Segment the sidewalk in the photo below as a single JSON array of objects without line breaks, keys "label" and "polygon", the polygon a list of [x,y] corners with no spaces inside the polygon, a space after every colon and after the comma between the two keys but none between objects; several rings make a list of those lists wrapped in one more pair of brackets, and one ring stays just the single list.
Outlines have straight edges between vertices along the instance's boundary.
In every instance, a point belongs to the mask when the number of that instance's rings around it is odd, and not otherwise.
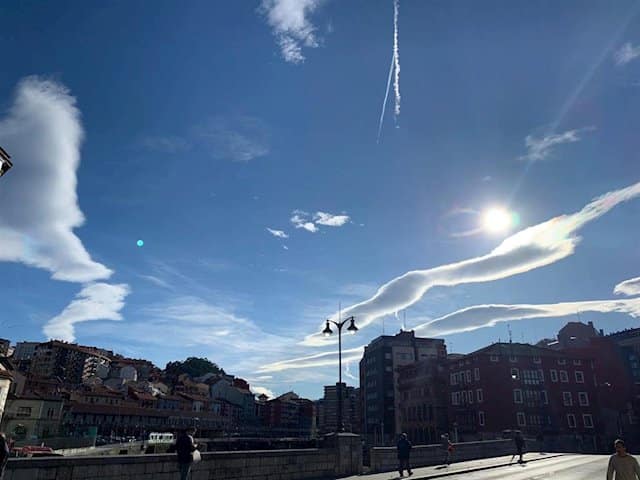
[{"label": "sidewalk", "polygon": [[[454,463],[448,467],[438,466],[431,466],[414,468],[412,477],[408,477],[405,471],[405,478],[410,478],[411,480],[430,479],[471,472],[484,470],[506,466],[510,465],[512,455],[499,457]],[[398,471],[389,471],[380,473],[358,475],[343,478],[340,480],[386,480],[399,478]],[[526,463],[562,456],[562,454],[551,454],[527,453],[524,458]],[[512,463],[517,463],[517,458],[515,458]]]}]

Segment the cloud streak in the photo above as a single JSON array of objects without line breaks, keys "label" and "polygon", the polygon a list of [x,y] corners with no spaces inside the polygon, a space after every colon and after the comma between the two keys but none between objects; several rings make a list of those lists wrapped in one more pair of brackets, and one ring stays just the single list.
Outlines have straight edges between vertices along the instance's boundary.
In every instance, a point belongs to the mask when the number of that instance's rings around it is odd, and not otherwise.
[{"label": "cloud streak", "polygon": [[45,335],[50,338],[71,342],[75,341],[75,324],[95,320],[111,320],[115,321],[122,320],[120,311],[124,306],[124,300],[130,292],[128,285],[124,284],[111,285],[104,283],[93,283],[86,286],[79,292],[74,300],[58,315],[50,320],[43,329]]},{"label": "cloud streak", "polygon": [[[562,215],[518,232],[504,240],[501,244],[488,254],[462,261],[424,270],[410,271],[390,281],[381,287],[373,297],[344,309],[343,316],[355,315],[358,320],[359,327],[364,328],[379,318],[405,309],[419,301],[427,291],[435,286],[453,286],[462,284],[494,281],[530,271],[534,269],[550,265],[573,254],[580,240],[576,233],[586,224],[600,217],[619,204],[640,196],[640,182],[627,187],[607,193],[595,199],[578,212],[567,215]],[[302,343],[311,346],[322,346],[336,341],[315,333],[306,337]]]},{"label": "cloud streak", "polygon": [[637,277],[624,281],[616,285],[614,289],[614,293],[620,295],[628,295],[626,296],[640,295],[640,277]]},{"label": "cloud streak", "polygon": [[272,29],[280,48],[281,54],[284,60],[297,65],[305,61],[305,57],[303,53],[303,48],[317,48],[319,44],[314,25],[309,20],[309,16],[319,7],[323,0],[262,0],[259,11],[265,16],[269,25]]},{"label": "cloud streak", "polygon": [[400,105],[401,101],[400,88],[400,71],[399,48],[399,33],[398,29],[399,9],[399,0],[394,0],[394,37],[393,48],[394,70],[394,91],[395,97],[394,112],[394,116],[396,123],[400,114]]},{"label": "cloud streak", "polygon": [[[275,372],[293,369],[301,369],[328,366],[334,365],[338,363],[338,351],[331,351],[290,359],[272,363],[259,367],[258,372],[262,373],[271,372]],[[364,350],[364,346],[342,350],[342,361],[346,363],[354,361],[359,361],[363,354]]]},{"label": "cloud streak", "polygon": [[555,147],[562,144],[573,143],[580,141],[583,132],[595,130],[593,127],[585,127],[585,128],[569,130],[562,133],[550,133],[541,137],[536,137],[529,134],[525,139],[525,145],[527,149],[527,154],[520,157],[520,160],[537,161],[543,160],[549,157]]},{"label": "cloud streak", "polygon": [[245,163],[268,154],[270,150],[269,143],[269,132],[265,123],[260,118],[245,115],[243,116],[215,117],[209,122],[194,129],[194,133],[198,143],[208,149],[214,158],[219,159]]},{"label": "cloud streak", "polygon": [[528,304],[510,305],[495,304],[474,306],[462,309],[413,328],[417,335],[436,336],[465,332],[496,325],[501,322],[524,320],[538,318],[555,318],[575,315],[578,312],[625,313],[635,317],[640,316],[640,299],[587,301],[532,305]]},{"label": "cloud streak", "polygon": [[349,222],[350,218],[348,215],[335,215],[328,213],[319,211],[314,214],[314,220],[316,224],[320,225],[336,227],[340,227]]},{"label": "cloud streak", "polygon": [[638,57],[640,57],[640,45],[634,47],[630,42],[626,42],[619,50],[615,52],[614,57],[615,63],[619,66],[623,66],[629,63],[634,60]]}]

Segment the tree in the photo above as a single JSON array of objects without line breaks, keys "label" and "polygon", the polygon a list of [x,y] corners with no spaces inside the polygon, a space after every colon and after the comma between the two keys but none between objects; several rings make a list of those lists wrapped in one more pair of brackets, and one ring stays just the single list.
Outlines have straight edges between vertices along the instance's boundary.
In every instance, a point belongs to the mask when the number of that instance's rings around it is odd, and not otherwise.
[{"label": "tree", "polygon": [[206,358],[190,357],[183,361],[177,361],[166,363],[165,372],[167,377],[175,381],[180,375],[185,373],[193,377],[197,377],[202,376],[208,373],[221,374],[226,373],[215,363]]}]

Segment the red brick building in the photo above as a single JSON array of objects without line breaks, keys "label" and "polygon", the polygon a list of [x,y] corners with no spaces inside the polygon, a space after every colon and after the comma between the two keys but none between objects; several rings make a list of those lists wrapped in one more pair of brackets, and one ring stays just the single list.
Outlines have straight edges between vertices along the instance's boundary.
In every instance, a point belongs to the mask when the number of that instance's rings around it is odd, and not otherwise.
[{"label": "red brick building", "polygon": [[504,430],[518,429],[531,436],[580,437],[582,442],[592,442],[599,425],[596,383],[593,360],[584,354],[556,351],[546,348],[516,343],[496,343],[450,362],[449,371],[450,399],[449,417],[452,434],[457,431],[459,439],[493,438],[501,435]]}]

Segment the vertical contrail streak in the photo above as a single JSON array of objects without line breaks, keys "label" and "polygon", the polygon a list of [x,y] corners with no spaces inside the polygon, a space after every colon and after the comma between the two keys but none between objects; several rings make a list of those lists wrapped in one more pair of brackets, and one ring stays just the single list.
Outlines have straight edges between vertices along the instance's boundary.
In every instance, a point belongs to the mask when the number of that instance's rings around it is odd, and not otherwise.
[{"label": "vertical contrail streak", "polygon": [[385,94],[380,117],[378,132],[377,139],[377,143],[379,143],[381,135],[382,128],[385,111],[387,101],[390,89],[391,82],[394,65],[395,59],[395,55],[392,55],[392,57],[389,71]]},{"label": "vertical contrail streak", "polygon": [[400,66],[399,55],[398,32],[399,1],[400,0],[394,0],[394,33],[393,56],[394,69],[395,73],[394,80],[395,105],[394,114],[396,123],[397,123],[397,119],[400,113],[400,102],[401,98],[400,93]]}]

